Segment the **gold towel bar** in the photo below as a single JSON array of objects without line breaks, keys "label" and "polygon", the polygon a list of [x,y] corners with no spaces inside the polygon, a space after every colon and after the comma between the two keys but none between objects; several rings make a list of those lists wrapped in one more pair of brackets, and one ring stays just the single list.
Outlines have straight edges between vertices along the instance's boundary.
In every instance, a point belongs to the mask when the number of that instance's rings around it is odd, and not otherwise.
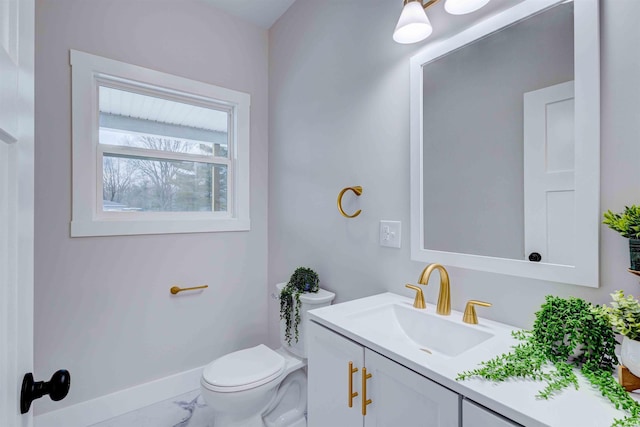
[{"label": "gold towel bar", "polygon": [[175,295],[176,294],[183,291],[198,290],[208,288],[208,285],[203,285],[201,286],[185,288],[181,288],[177,286],[173,286],[170,290],[171,294]]},{"label": "gold towel bar", "polygon": [[341,190],[339,194],[337,199],[337,203],[338,209],[343,216],[347,218],[354,218],[358,216],[361,212],[361,210],[357,210],[353,215],[349,215],[343,210],[342,205],[342,198],[345,192],[349,190],[353,191],[357,197],[361,195],[363,190],[361,186],[356,186],[352,187],[347,187]]}]

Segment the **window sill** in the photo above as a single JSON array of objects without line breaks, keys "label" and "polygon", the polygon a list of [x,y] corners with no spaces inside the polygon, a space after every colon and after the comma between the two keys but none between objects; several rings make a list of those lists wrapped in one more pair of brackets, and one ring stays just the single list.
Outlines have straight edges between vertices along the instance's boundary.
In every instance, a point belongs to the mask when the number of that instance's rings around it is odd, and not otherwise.
[{"label": "window sill", "polygon": [[210,219],[204,220],[200,219],[196,220],[124,220],[120,219],[116,221],[112,220],[71,221],[71,237],[87,237],[156,234],[168,234],[191,233],[245,231],[250,231],[250,219]]}]

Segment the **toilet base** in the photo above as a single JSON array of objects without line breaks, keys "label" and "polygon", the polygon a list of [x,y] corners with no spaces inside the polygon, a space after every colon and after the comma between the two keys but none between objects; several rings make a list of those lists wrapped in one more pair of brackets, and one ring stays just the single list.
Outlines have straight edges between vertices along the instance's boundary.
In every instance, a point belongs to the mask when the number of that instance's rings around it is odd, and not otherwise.
[{"label": "toilet base", "polygon": [[237,392],[217,392],[207,389],[205,381],[201,381],[202,396],[214,413],[214,427],[306,427],[307,385],[307,380],[303,361],[289,354],[283,349],[277,349],[276,351],[285,357],[286,363],[283,375],[272,381],[254,388]]},{"label": "toilet base", "polygon": [[306,417],[307,399],[307,381],[306,374],[303,369],[298,369],[287,376],[280,385],[273,401],[263,417],[265,427],[307,427]]}]

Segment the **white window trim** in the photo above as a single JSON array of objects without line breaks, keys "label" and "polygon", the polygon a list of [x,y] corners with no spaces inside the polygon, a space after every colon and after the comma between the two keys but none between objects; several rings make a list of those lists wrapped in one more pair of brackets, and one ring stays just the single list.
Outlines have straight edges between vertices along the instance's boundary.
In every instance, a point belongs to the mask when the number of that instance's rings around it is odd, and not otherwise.
[{"label": "white window trim", "polygon": [[[70,60],[72,71],[72,209],[71,237],[234,231],[245,231],[250,229],[249,202],[249,157],[250,95],[240,92],[197,81],[77,51],[70,50]],[[114,83],[122,78],[124,84],[131,82],[142,87],[162,88],[169,95],[189,94],[190,103],[199,98],[204,103],[211,102],[222,103],[234,110],[234,121],[229,128],[235,136],[235,146],[230,148],[230,160],[232,177],[229,181],[229,212],[156,212],[114,213],[102,212],[102,163],[97,155],[102,148],[98,146],[98,84],[106,79]],[[111,153],[114,147],[108,147]]]}]

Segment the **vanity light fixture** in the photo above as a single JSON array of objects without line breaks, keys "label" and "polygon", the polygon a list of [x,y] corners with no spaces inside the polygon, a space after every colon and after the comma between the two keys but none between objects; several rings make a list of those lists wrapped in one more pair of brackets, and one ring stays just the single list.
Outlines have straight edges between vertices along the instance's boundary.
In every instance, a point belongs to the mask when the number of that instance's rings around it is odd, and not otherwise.
[{"label": "vanity light fixture", "polygon": [[481,8],[487,4],[491,0],[447,0],[444,6],[445,10],[450,14],[457,15],[467,14],[475,11]]},{"label": "vanity light fixture", "polygon": [[[404,0],[403,8],[399,19],[393,34],[393,38],[397,43],[408,44],[418,42],[427,38],[432,33],[433,28],[426,13],[427,8],[440,0],[429,0],[425,3],[421,0]],[[445,5],[445,10],[449,13],[455,15],[467,14],[475,11],[487,4],[491,0],[446,0]]]},{"label": "vanity light fixture", "polygon": [[406,44],[414,43],[425,39],[432,33],[433,28],[426,14],[425,9],[439,0],[431,0],[425,5],[422,4],[422,0],[404,0],[404,5],[399,19],[393,34],[393,38],[397,43]]}]

